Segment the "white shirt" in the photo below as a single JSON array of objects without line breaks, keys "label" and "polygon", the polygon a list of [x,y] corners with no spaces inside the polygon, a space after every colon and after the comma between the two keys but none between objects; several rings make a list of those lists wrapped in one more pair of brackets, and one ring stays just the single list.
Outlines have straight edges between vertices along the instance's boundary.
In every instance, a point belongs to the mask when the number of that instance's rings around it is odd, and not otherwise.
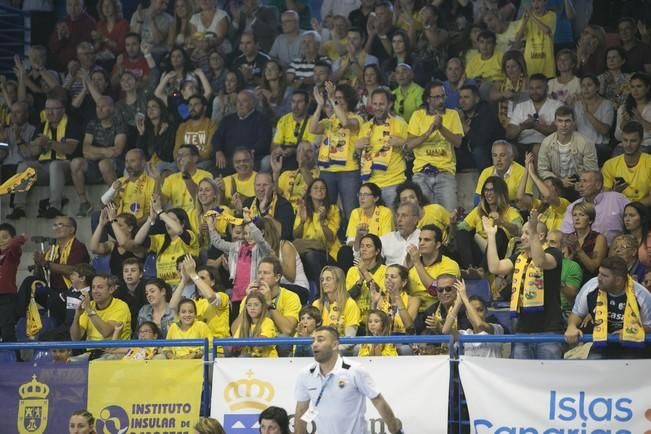
[{"label": "white shirt", "polygon": [[[536,112],[534,105],[531,99],[530,99],[516,105],[510,119],[510,124],[518,125],[526,120],[530,114],[532,117]],[[547,98],[541,109],[537,112],[541,121],[547,124],[552,124],[554,120],[556,110],[562,105],[559,101]],[[542,143],[542,142],[546,136],[534,129],[526,129],[521,131],[520,135],[518,137],[518,142],[524,144],[531,144]]]},{"label": "white shirt", "polygon": [[420,231],[417,227],[416,230],[406,238],[408,239],[403,238],[399,231],[390,232],[380,237],[382,244],[383,255],[387,266],[396,264],[403,265],[407,254],[407,246],[412,245],[418,246]]},{"label": "white shirt", "polygon": [[321,398],[316,408],[317,415],[314,421],[319,432],[331,434],[369,434],[368,423],[365,417],[366,411],[366,399],[376,399],[380,394],[368,372],[355,363],[350,363],[339,355],[332,372],[325,376],[321,375],[319,365],[315,362],[303,370],[298,378],[295,390],[296,398],[298,402],[310,401],[310,408],[314,408],[320,394]]},{"label": "white shirt", "polygon": [[[501,358],[502,356],[502,344],[498,343],[488,343],[472,342],[470,343],[464,343],[464,356]],[[504,328],[499,324],[490,323],[494,335],[504,335]],[[475,335],[473,329],[468,329],[466,330],[459,330],[459,335]],[[488,335],[488,333],[484,331],[476,334],[477,335]]]}]

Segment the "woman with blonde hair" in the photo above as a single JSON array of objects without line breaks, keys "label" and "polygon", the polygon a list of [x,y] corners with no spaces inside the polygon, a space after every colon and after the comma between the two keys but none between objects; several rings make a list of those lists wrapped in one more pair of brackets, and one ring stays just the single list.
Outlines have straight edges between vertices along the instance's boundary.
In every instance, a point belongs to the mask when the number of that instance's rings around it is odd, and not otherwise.
[{"label": "woman with blonde hair", "polygon": [[603,235],[591,229],[596,217],[596,210],[593,204],[584,201],[576,204],[571,211],[573,226],[575,231],[568,235],[568,247],[571,259],[579,263],[583,271],[583,284],[597,275],[602,260],[607,257],[608,251],[607,240]]},{"label": "woman with blonde hair", "polygon": [[204,417],[200,417],[198,422],[194,425],[193,429],[195,434],[226,434],[222,426],[216,419]]},{"label": "woman with blonde hair", "polygon": [[335,327],[342,336],[352,337],[356,336],[360,321],[360,310],[356,303],[349,295],[345,285],[345,275],[341,268],[333,266],[327,266],[323,268],[320,277],[320,298],[314,301],[313,306],[317,308],[321,311],[322,319],[322,325]]}]

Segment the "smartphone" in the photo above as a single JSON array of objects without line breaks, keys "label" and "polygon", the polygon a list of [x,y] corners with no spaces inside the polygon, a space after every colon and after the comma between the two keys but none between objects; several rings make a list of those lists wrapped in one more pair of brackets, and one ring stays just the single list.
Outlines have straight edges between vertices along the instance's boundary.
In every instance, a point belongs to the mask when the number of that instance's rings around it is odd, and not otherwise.
[{"label": "smartphone", "polygon": [[616,177],[614,178],[615,184],[624,184],[627,182],[621,177]]}]

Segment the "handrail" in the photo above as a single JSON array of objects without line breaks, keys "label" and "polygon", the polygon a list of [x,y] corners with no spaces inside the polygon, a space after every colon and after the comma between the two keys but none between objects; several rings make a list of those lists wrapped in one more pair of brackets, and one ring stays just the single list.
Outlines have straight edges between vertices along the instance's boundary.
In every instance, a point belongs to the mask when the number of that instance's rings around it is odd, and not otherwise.
[{"label": "handrail", "polygon": [[[446,343],[451,344],[454,338],[450,335],[401,335],[397,336],[374,336],[352,337],[341,337],[339,340],[341,344],[368,344],[397,343]],[[314,341],[310,338],[276,337],[278,338],[217,338],[213,339],[213,346],[232,346],[236,347],[245,346],[261,346],[284,345],[309,345]]]},{"label": "handrail", "polygon": [[[557,342],[566,342],[563,334],[549,334],[537,334],[491,335],[463,335],[459,336],[459,342],[464,343],[534,343]],[[608,334],[607,337],[607,343],[618,343],[622,341],[619,335]],[[593,335],[587,334],[578,339],[581,342],[593,342]],[[651,343],[651,335],[647,334],[645,341],[645,343]]]},{"label": "handrail", "polygon": [[94,349],[135,347],[139,348],[148,347],[177,347],[206,346],[207,348],[208,343],[207,339],[190,339],[168,340],[160,339],[162,340],[111,340],[89,341],[68,341],[36,342],[22,342],[0,343],[0,350],[26,350],[33,349],[38,350],[61,349]]}]

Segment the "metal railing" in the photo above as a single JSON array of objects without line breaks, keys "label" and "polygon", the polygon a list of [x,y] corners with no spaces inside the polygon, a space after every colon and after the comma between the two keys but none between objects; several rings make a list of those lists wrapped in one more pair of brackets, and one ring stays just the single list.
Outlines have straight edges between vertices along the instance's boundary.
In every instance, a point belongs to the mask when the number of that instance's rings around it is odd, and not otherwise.
[{"label": "metal railing", "polygon": [[8,6],[0,5],[0,36],[0,75],[4,75],[13,77],[14,56],[17,54],[22,57],[26,54],[26,50],[29,46],[31,42],[31,14]]}]

